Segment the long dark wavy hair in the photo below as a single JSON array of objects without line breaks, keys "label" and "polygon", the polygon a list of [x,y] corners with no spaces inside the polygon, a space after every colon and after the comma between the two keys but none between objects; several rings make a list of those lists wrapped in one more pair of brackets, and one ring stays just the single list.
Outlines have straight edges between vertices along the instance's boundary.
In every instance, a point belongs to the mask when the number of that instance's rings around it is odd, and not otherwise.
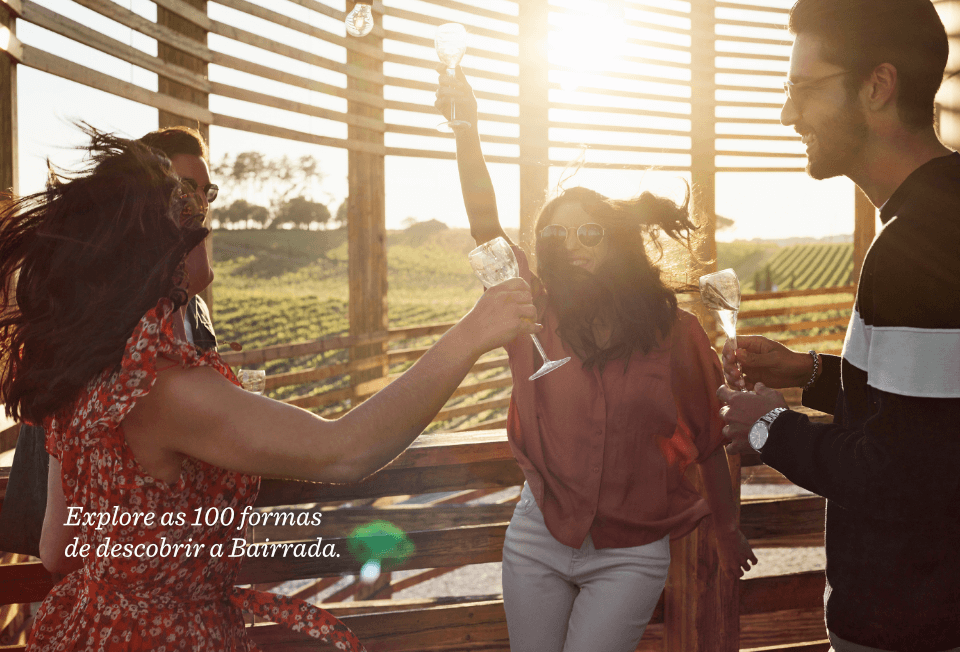
[{"label": "long dark wavy hair", "polygon": [[[586,368],[597,366],[601,371],[610,360],[627,359],[637,350],[648,353],[667,337],[677,317],[678,304],[675,292],[690,289],[679,285],[670,286],[664,279],[661,268],[657,265],[664,252],[661,235],[665,235],[682,245],[696,260],[691,239],[698,229],[690,215],[690,191],[687,185],[682,203],[648,192],[627,200],[614,200],[587,188],[575,187],[564,190],[542,208],[536,222],[537,275],[546,287],[548,303],[555,309],[559,324],[558,335],[571,346]],[[551,224],[556,209],[566,202],[576,202],[597,223],[604,227],[609,253],[593,274],[568,261],[563,245],[545,245],[538,236],[543,228]],[[610,339],[603,348],[596,340],[593,327],[597,322],[611,327]],[[658,254],[652,262],[647,253],[647,244]]]},{"label": "long dark wavy hair", "polygon": [[120,365],[127,340],[140,319],[164,297],[170,297],[177,308],[188,300],[182,288],[184,258],[209,232],[191,221],[181,225],[183,189],[164,154],[141,143],[101,132],[85,124],[80,126],[92,141],[85,149],[88,163],[82,171],[68,175],[52,170],[45,191],[7,202],[0,211],[0,296],[4,309],[0,317],[0,397],[10,417],[36,423],[64,408],[97,374]]}]

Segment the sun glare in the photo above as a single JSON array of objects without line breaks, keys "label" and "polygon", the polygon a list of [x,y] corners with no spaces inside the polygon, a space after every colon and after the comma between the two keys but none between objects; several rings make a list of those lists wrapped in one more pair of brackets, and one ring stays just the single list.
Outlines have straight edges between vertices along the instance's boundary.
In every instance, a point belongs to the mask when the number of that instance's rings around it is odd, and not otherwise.
[{"label": "sun glare", "polygon": [[623,52],[626,36],[621,4],[588,0],[568,3],[551,3],[564,7],[550,12],[549,54],[550,62],[558,68],[558,80],[564,90],[571,91],[581,86],[590,86],[595,76],[615,66]]}]

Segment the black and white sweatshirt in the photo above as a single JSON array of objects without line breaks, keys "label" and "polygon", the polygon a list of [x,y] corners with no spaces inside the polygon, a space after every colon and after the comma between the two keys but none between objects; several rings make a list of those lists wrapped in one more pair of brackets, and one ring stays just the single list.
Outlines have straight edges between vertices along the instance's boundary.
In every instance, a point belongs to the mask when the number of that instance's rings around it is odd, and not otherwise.
[{"label": "black and white sweatshirt", "polygon": [[803,394],[803,405],[834,414],[834,424],[815,424],[797,412],[783,412],[772,425],[761,459],[798,485],[827,498],[825,611],[828,629],[847,641],[896,652],[940,652],[960,646],[960,153],[932,160],[910,175],[881,210],[882,228],[865,257],[854,309],[841,357],[823,356],[824,371],[814,387]]}]

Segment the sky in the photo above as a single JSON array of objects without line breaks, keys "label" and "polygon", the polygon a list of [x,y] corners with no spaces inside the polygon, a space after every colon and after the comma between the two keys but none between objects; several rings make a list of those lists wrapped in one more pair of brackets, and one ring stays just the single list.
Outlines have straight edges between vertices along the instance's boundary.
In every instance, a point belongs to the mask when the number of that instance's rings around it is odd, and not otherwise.
[{"label": "sky", "polygon": [[[20,65],[18,84],[20,172],[20,192],[27,193],[41,189],[46,175],[46,159],[67,168],[77,166],[78,154],[72,148],[84,140],[72,121],[85,120],[100,128],[136,137],[157,127],[157,110]],[[716,206],[718,214],[734,220],[734,227],[717,232],[717,240],[819,237],[853,233],[854,184],[843,178],[816,182],[801,172],[718,173]],[[388,229],[401,228],[407,218],[440,220],[452,227],[467,227],[455,161],[388,157],[386,163],[386,217]],[[246,151],[260,151],[270,157],[312,155],[319,161],[326,178],[313,196],[335,211],[346,195],[347,151],[273,138],[213,126],[209,137],[213,162]],[[133,83],[155,90],[157,76],[27,23],[20,21],[17,35],[24,42]],[[645,189],[676,195],[682,173],[584,168],[567,185],[586,185],[612,197],[630,197]],[[298,116],[216,96],[211,98],[211,111],[285,125],[297,122],[291,127],[339,137],[346,136],[345,126],[316,118]],[[156,53],[156,43],[68,0],[36,0],[44,6],[148,52]],[[516,227],[519,222],[519,167],[505,164],[489,164],[504,227]],[[255,31],[268,29],[268,25],[210,2],[210,16]],[[388,134],[388,145],[451,150],[452,141]],[[300,100],[343,111],[346,101],[302,89]],[[251,82],[243,74],[210,65],[210,79],[241,86]],[[118,4],[155,20],[155,5],[147,0],[112,0]],[[252,54],[250,50],[211,34],[209,47],[240,56]],[[515,154],[515,145],[492,145],[484,150],[493,154]],[[325,43],[314,40],[319,55],[342,58],[342,52],[324,52]],[[431,126],[442,119],[427,115],[414,117],[422,126]],[[583,63],[581,78],[593,67],[609,65],[608,60]],[[551,48],[551,58],[561,57],[568,49],[563,42]],[[555,188],[563,170],[551,168],[550,187]],[[483,133],[510,133],[495,126],[480,125]],[[330,83],[338,83],[313,69],[309,74]],[[263,63],[281,65],[285,62],[271,55]],[[475,85],[492,90],[501,90],[481,80]],[[258,90],[270,93],[270,84],[258,83]],[[274,92],[292,93],[289,89],[277,87]],[[465,66],[472,66],[468,49]],[[564,25],[555,28],[562,38]],[[399,121],[388,113],[387,121]]]}]

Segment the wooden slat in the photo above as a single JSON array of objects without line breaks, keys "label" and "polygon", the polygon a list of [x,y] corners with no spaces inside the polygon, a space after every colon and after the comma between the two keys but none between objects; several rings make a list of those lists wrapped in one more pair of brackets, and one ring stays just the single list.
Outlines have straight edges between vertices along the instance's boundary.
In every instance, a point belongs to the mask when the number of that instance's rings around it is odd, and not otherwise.
[{"label": "wooden slat", "polygon": [[163,8],[192,23],[196,26],[206,31],[210,31],[210,20],[206,13],[197,9],[181,0],[154,0],[156,5]]},{"label": "wooden slat", "polygon": [[649,135],[689,135],[689,132],[685,132],[674,129],[663,129],[644,126],[642,127],[602,125],[589,123],[560,121],[550,121],[548,126],[552,129],[568,129],[588,131],[602,131],[614,133],[625,133]]},{"label": "wooden slat", "polygon": [[136,102],[209,124],[213,119],[213,114],[207,110],[196,105],[181,101],[166,95],[157,93],[99,72],[28,45],[24,45],[22,64],[35,69],[99,90]]},{"label": "wooden slat", "polygon": [[836,318],[824,320],[792,322],[746,327],[738,327],[737,331],[737,335],[747,335],[767,333],[807,330],[818,328],[828,328],[840,326],[845,326],[849,323],[849,318]]},{"label": "wooden slat", "polygon": [[501,409],[508,407],[510,402],[510,397],[494,399],[479,402],[472,405],[461,407],[456,407],[442,410],[436,415],[435,421],[441,421],[474,414],[483,411]]},{"label": "wooden slat", "polygon": [[[411,66],[412,67],[435,71],[440,62],[414,56],[410,56],[389,52],[385,54],[385,61],[387,62]],[[514,75],[476,68],[463,68],[464,74],[470,79],[478,78],[510,83],[517,83],[517,77]],[[396,82],[401,78],[392,78],[395,85],[401,85]]]},{"label": "wooden slat", "polygon": [[[426,128],[390,123],[385,124],[386,132],[421,136],[435,138],[444,138],[451,139],[456,136],[439,132],[434,128]],[[519,138],[514,136],[502,136],[481,134],[481,142],[488,143],[508,144],[515,145],[519,144]]]},{"label": "wooden slat", "polygon": [[756,578],[742,581],[740,592],[740,616],[795,609],[807,609],[818,605],[822,606],[822,602],[825,585],[825,572],[821,570],[782,575]]},{"label": "wooden slat", "polygon": [[388,356],[377,356],[346,363],[339,363],[320,366],[305,370],[289,372],[266,376],[266,391],[282,387],[315,382],[357,371],[362,371],[381,366]]},{"label": "wooden slat", "polygon": [[[427,91],[432,93],[436,91],[438,87],[437,82],[426,82],[418,80],[387,76],[386,81],[386,86],[395,86],[409,89]],[[512,95],[476,89],[474,89],[474,94],[476,98],[480,100],[484,99],[511,104],[515,104],[519,101],[517,95]]]},{"label": "wooden slat", "polygon": [[347,124],[383,132],[386,125],[381,121],[323,108],[310,104],[295,101],[269,94],[236,87],[218,82],[210,82],[210,92],[214,94],[260,105]]},{"label": "wooden slat", "polygon": [[[428,48],[432,51],[435,47],[435,42],[433,38],[426,38],[407,33],[389,30],[385,30],[383,38]],[[487,49],[471,46],[469,50],[471,57],[478,57],[498,61],[510,63],[518,63],[518,56]]]},{"label": "wooden slat", "polygon": [[743,498],[741,505],[741,530],[754,547],[798,547],[802,545],[823,546],[825,499],[818,496],[792,496],[777,498]]},{"label": "wooden slat", "polygon": [[517,486],[524,482],[524,476],[512,458],[508,461],[491,461],[445,466],[432,469],[412,472],[405,469],[381,471],[362,483],[351,485],[323,485],[305,482],[264,480],[256,506],[296,505],[339,500],[355,500],[361,498],[376,498],[389,495],[433,493],[474,488]]},{"label": "wooden slat", "polygon": [[452,9],[466,13],[473,16],[483,17],[498,20],[515,25],[517,22],[517,16],[492,9],[479,7],[471,3],[460,2],[456,0],[423,0],[428,4],[433,4],[448,9]]},{"label": "wooden slat", "polygon": [[210,62],[212,56],[209,48],[166,27],[149,20],[110,0],[74,0],[77,4],[81,5],[134,30],[139,33],[171,46],[206,62]]},{"label": "wooden slat", "polygon": [[822,599],[822,595],[818,603],[802,609],[792,609],[758,614],[744,615],[740,617],[741,650],[756,652],[827,652],[830,648],[825,626]]},{"label": "wooden slat", "polygon": [[[446,19],[388,6],[384,6],[384,15],[426,24],[434,26],[438,26],[449,21]],[[485,28],[474,25],[470,25],[468,29],[469,33],[509,42],[516,43],[519,38],[515,35],[492,29]]]},{"label": "wooden slat", "polygon": [[109,37],[78,22],[72,20],[30,0],[23,0],[23,19],[38,26],[137,66],[202,92],[210,93],[210,83],[204,78],[182,67],[166,63],[157,58],[127,44]]},{"label": "wooden slat", "polygon": [[[394,110],[435,115],[440,119],[439,115],[433,105],[422,104],[395,100],[386,100],[385,108]],[[518,117],[505,115],[479,112],[478,117],[479,120],[489,122],[496,122],[510,124],[518,124]]]},{"label": "wooden slat", "polygon": [[275,54],[287,57],[296,61],[302,61],[338,73],[376,83],[382,84],[384,80],[383,76],[356,66],[351,66],[295,47],[218,21],[212,21],[210,32]]},{"label": "wooden slat", "polygon": [[384,99],[376,95],[339,87],[319,81],[278,70],[227,54],[214,51],[212,55],[211,63],[293,86],[324,94],[330,95],[384,109]]},{"label": "wooden slat", "polygon": [[[375,59],[384,59],[382,50],[368,45],[361,39],[350,37],[341,36],[320,28],[245,0],[217,0],[218,3],[235,10],[272,23],[293,31],[301,33],[356,52]],[[209,26],[207,31],[212,31]]]},{"label": "wooden slat", "polygon": [[768,646],[756,647],[752,647],[748,649],[744,649],[743,652],[829,652],[831,649],[831,645],[828,639],[801,643],[787,644],[777,644]]},{"label": "wooden slat", "polygon": [[505,428],[508,420],[504,418],[495,418],[477,424],[455,428],[447,431],[448,432],[469,432],[488,429],[499,428]]},{"label": "wooden slat", "polygon": [[850,310],[851,306],[850,302],[845,302],[809,305],[788,306],[776,308],[748,310],[739,312],[739,320],[765,317],[784,316],[788,316],[831,311],[835,310],[840,311]]},{"label": "wooden slat", "polygon": [[233,129],[301,142],[373,153],[384,153],[385,149],[377,145],[356,140],[348,140],[317,135],[235,117],[221,114],[213,113],[211,124]]},{"label": "wooden slat", "polygon": [[799,290],[795,290],[772,292],[761,292],[746,294],[742,295],[742,301],[753,301],[799,297],[817,295],[844,294],[855,294],[857,288],[853,285],[847,286],[828,288],[818,288]]},{"label": "wooden slat", "polygon": [[23,11],[21,0],[0,0],[0,6],[2,6],[10,13],[15,17],[19,17],[22,15]]}]

